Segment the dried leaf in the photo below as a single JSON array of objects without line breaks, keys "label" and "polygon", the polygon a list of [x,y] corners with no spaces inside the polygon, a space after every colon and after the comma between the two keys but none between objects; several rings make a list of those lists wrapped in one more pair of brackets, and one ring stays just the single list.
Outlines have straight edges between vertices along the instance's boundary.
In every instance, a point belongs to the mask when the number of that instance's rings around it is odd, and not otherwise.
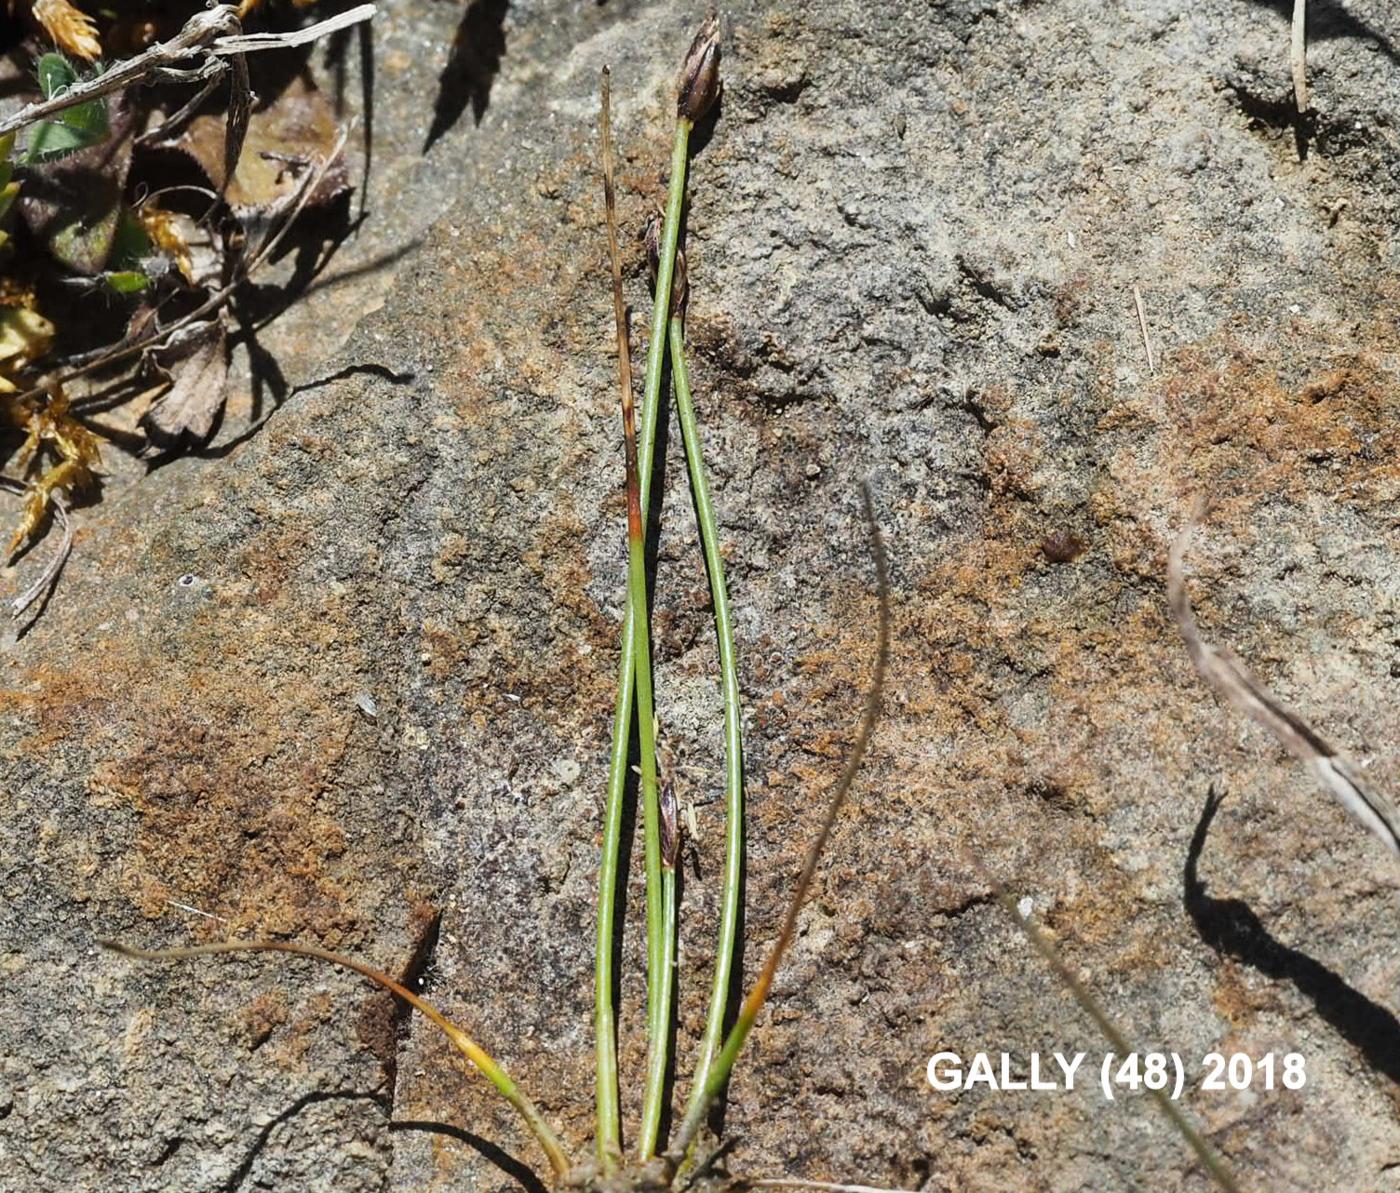
[{"label": "dried leaf", "polygon": [[146,203],[136,214],[148,238],[153,245],[169,256],[187,282],[194,283],[195,275],[190,246],[190,233],[194,228],[194,222],[187,216],[160,208],[153,203]]},{"label": "dried leaf", "polygon": [[0,371],[9,372],[18,371],[47,353],[51,345],[55,331],[54,325],[35,311],[25,306],[0,306]]},{"label": "dried leaf", "polygon": [[[262,212],[282,206],[297,190],[300,175],[294,163],[327,159],[335,148],[339,133],[331,106],[322,93],[298,76],[271,104],[251,113],[233,177],[228,179],[226,161],[226,117],[222,115],[197,115],[173,144],[194,158],[215,188],[223,191],[230,206],[238,213]],[[326,203],[345,190],[348,184],[343,165],[338,163],[326,176],[311,199],[311,205]]]},{"label": "dried leaf", "polygon": [[33,16],[61,50],[90,62],[96,60],[101,55],[101,46],[93,20],[67,0],[34,0],[32,7]]},{"label": "dried leaf", "polygon": [[1314,775],[1362,825],[1371,831],[1395,854],[1400,856],[1400,815],[1389,798],[1366,785],[1353,765],[1265,687],[1230,650],[1207,643],[1200,634],[1185,586],[1184,559],[1194,527],[1204,513],[1204,502],[1199,502],[1181,531],[1169,555],[1167,570],[1167,592],[1170,609],[1198,673],[1226,702],[1269,732],[1290,754],[1305,764]]},{"label": "dried leaf", "polygon": [[148,439],[142,456],[150,457],[170,451],[187,435],[202,442],[208,438],[225,399],[228,368],[226,332],[222,321],[191,324],[179,333],[162,353],[159,363],[172,380],[171,388],[155,402],[141,419],[140,426]]}]

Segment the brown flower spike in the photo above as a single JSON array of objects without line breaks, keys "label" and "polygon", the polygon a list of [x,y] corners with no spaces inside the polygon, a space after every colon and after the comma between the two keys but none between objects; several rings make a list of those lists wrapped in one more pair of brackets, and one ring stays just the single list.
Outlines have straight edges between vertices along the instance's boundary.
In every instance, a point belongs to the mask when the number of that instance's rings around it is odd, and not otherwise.
[{"label": "brown flower spike", "polygon": [[695,125],[711,111],[721,92],[719,70],[721,54],[718,16],[713,10],[697,34],[684,59],[679,77],[678,116]]}]

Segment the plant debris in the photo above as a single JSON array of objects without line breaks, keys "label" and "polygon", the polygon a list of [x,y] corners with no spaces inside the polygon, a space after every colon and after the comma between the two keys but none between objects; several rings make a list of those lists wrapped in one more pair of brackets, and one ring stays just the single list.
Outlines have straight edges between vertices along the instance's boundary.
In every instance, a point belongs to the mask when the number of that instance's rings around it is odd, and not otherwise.
[{"label": "plant debris", "polygon": [[1268,690],[1230,650],[1207,643],[1200,634],[1186,588],[1183,562],[1195,526],[1205,513],[1205,501],[1199,501],[1183,527],[1170,551],[1167,567],[1167,592],[1170,609],[1198,673],[1226,702],[1269,732],[1292,756],[1304,763],[1326,789],[1394,854],[1400,857],[1400,817],[1391,799],[1364,783],[1354,765]]},{"label": "plant debris", "polygon": [[[278,14],[292,29],[244,34],[239,10],[223,4],[191,15],[89,16],[68,0],[37,0],[30,14],[59,51],[21,44],[38,97],[0,116],[0,467],[0,481],[23,486],[23,508],[7,545],[10,559],[40,537],[56,511],[66,525],[71,505],[98,492],[102,448],[113,430],[87,421],[92,407],[117,412],[122,449],[147,460],[201,445],[213,434],[226,401],[230,363],[230,319],[246,327],[249,316],[236,312],[248,277],[273,258],[293,224],[308,208],[327,209],[350,190],[342,158],[346,132],[306,71],[267,72],[255,106],[247,53],[298,46],[372,17],[368,3],[308,25],[299,11]],[[324,244],[324,227],[310,235]]]},{"label": "plant debris", "polygon": [[227,333],[222,320],[215,319],[191,324],[179,330],[158,353],[152,353],[156,368],[163,371],[171,387],[152,404],[139,422],[147,442],[142,454],[149,457],[172,451],[185,435],[199,443],[207,439],[223,406],[228,369]]}]

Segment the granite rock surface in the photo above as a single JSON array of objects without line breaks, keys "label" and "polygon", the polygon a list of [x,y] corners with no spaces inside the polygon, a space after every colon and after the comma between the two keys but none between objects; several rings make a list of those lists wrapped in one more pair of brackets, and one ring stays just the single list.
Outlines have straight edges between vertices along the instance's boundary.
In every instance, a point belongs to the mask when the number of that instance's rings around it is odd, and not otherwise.
[{"label": "granite rock surface", "polygon": [[[688,222],[691,362],[736,609],[750,799],[745,970],[755,972],[853,730],[872,661],[876,600],[857,487],[870,480],[892,559],[895,643],[884,719],[724,1118],[731,1171],[933,1189],[1206,1189],[1184,1143],[1142,1097],[930,1090],[924,1068],[932,1052],[1087,1052],[1094,1069],[1108,1046],[990,896],[994,878],[1033,906],[1072,966],[1141,1048],[1177,1051],[1196,1079],[1209,1052],[1306,1057],[1304,1090],[1186,1091],[1183,1106],[1247,1188],[1400,1188],[1400,868],[1269,740],[1220,706],[1194,676],[1163,601],[1165,553],[1197,492],[1218,499],[1190,560],[1199,619],[1384,788],[1400,787],[1397,529],[1400,15],[1380,0],[1310,6],[1311,119],[1292,119],[1286,6],[1239,0],[885,4],[740,0],[728,5],[723,111],[694,158]],[[595,127],[599,69],[613,66],[623,224],[637,231],[665,193],[672,75],[700,11],[671,0],[447,5],[388,0],[377,19],[376,159],[364,228],[266,342],[286,382],[275,410],[237,404],[217,450],[144,474],[119,460],[44,617],[0,652],[0,966],[0,1189],[162,1191],[503,1189],[547,1168],[507,1106],[453,1060],[444,1040],[351,976],[280,959],[141,966],[98,951],[100,937],[153,947],[237,935],[292,936],[418,976],[528,1087],[579,1157],[590,1152],[594,872],[625,577],[624,500]],[[677,434],[663,440],[654,622],[660,707],[700,833],[685,878],[678,1036],[684,1075],[703,1017],[720,866],[720,713],[707,593]],[[639,885],[623,951],[624,1111],[634,1123],[642,1062]],[[649,306],[639,241],[625,245],[632,307]],[[2,577],[18,589],[39,556]]]}]

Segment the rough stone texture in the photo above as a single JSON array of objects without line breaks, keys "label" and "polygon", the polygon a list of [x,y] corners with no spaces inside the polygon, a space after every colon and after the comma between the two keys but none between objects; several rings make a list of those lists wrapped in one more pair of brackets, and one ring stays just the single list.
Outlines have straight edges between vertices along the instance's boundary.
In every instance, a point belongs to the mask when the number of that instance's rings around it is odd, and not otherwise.
[{"label": "rough stone texture", "polygon": [[[1287,22],[1278,5],[1054,2],[900,5],[745,0],[731,5],[723,117],[694,165],[690,243],[692,360],[737,607],[751,796],[746,967],[753,972],[852,729],[871,658],[874,597],[855,490],[872,477],[894,564],[895,655],[884,725],[726,1114],[733,1171],[941,1188],[1202,1189],[1207,1181],[1143,1098],[929,1091],[929,1053],[1107,1047],[988,895],[990,873],[1031,898],[1068,957],[1135,1040],[1197,1062],[1210,1050],[1305,1054],[1310,1081],[1303,1092],[1187,1093],[1185,1106],[1248,1187],[1400,1188],[1397,867],[1270,743],[1221,709],[1196,681],[1164,610],[1164,552],[1195,491],[1221,498],[1193,560],[1201,623],[1390,788],[1400,781],[1396,608],[1396,246],[1400,19],[1381,1],[1314,8],[1310,68],[1318,118],[1301,163],[1288,119]],[[505,55],[478,127],[469,112],[415,165],[457,10],[386,5],[379,44],[385,149],[364,260],[408,246],[365,285],[285,333],[283,370],[304,381],[369,363],[411,380],[356,373],[296,395],[224,458],[184,461],[109,492],[82,516],[78,552],[42,622],[3,655],[4,866],[0,1188],[407,1190],[505,1188],[541,1159],[509,1112],[418,1023],[400,1038],[383,999],[342,974],[268,960],[140,968],[95,950],[103,935],[154,945],[241,933],[292,934],[402,970],[442,908],[426,990],[477,1030],[585,1156],[591,1124],[590,962],[593,872],[624,575],[620,458],[594,130],[597,69],[614,64],[625,222],[635,229],[663,193],[669,80],[697,13],[678,3],[470,7],[473,37],[504,12]],[[707,608],[677,440],[666,457],[655,612],[660,699],[694,799],[718,789],[719,718]],[[699,808],[701,869],[686,876],[682,1060],[702,1016],[721,822],[711,803]],[[1140,285],[1158,362],[1149,373],[1133,307]],[[643,309],[646,282],[633,245],[628,293]],[[1206,833],[1198,828],[1211,786],[1228,796]],[[623,1056],[635,1092],[642,1051],[632,1029]],[[625,1026],[639,1024],[640,981],[625,986]],[[636,973],[638,914],[624,950]]]}]

